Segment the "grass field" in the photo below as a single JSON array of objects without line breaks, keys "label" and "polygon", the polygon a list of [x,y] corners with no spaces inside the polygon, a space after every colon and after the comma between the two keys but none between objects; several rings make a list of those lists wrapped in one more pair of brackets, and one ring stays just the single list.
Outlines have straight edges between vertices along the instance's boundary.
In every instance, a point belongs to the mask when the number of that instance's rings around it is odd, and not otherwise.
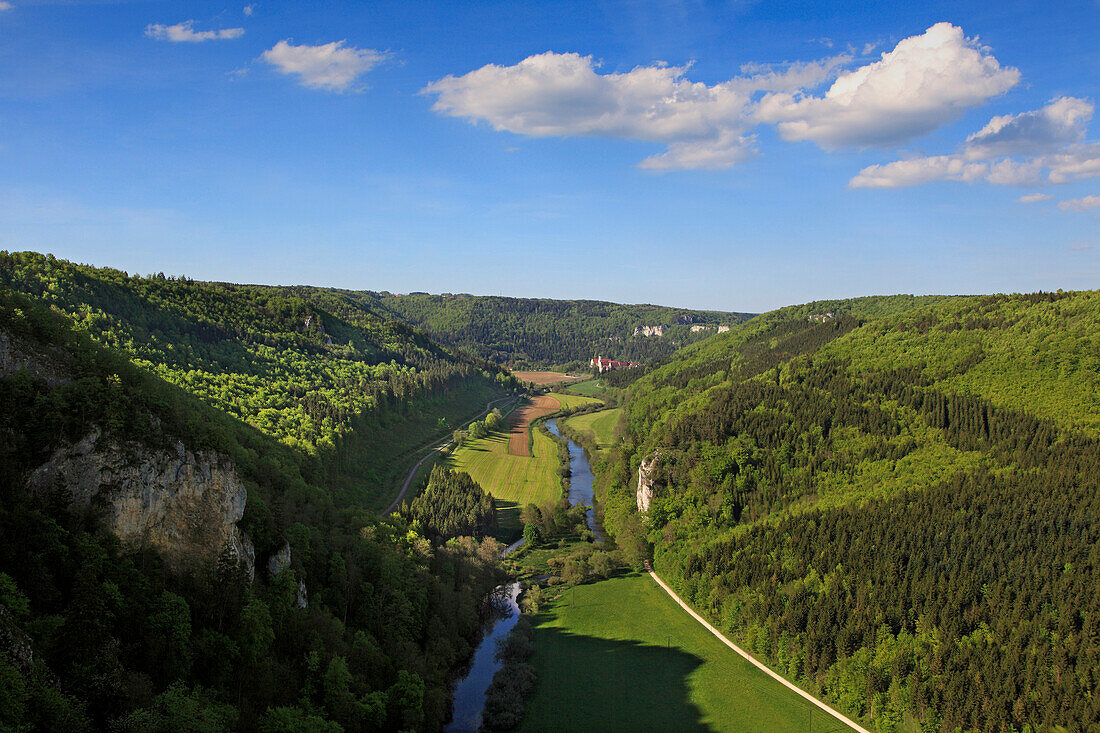
[{"label": "grass field", "polygon": [[615,408],[576,416],[565,420],[566,424],[578,432],[588,436],[597,444],[599,453],[603,456],[610,450],[615,441],[614,430],[622,413],[622,408]]},{"label": "grass field", "polygon": [[617,731],[666,730],[689,731],[848,731],[845,726],[779,685],[728,648],[696,622],[644,574],[633,574],[575,588],[543,608],[536,631],[534,664],[539,680],[529,702],[520,731]]},{"label": "grass field", "polygon": [[536,429],[532,431],[532,456],[516,456],[508,453],[509,433],[497,432],[485,438],[467,442],[447,458],[447,466],[466,472],[486,490],[498,500],[498,523],[505,527],[519,528],[518,509],[526,504],[557,500],[562,494],[557,447],[551,438]]},{"label": "grass field", "polygon": [[601,404],[602,400],[586,396],[555,392],[549,395],[558,400],[562,409],[571,409],[596,404]]},{"label": "grass field", "polygon": [[592,397],[598,397],[603,391],[598,379],[590,379],[569,385],[567,389],[572,393]]}]

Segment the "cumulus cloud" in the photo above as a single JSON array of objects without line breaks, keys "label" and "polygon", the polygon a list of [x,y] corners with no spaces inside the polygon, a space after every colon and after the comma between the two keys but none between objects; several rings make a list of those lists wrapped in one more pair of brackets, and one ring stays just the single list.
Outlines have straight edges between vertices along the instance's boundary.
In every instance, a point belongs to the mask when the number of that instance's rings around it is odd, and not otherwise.
[{"label": "cumulus cloud", "polygon": [[665,143],[667,151],[643,160],[640,167],[651,169],[723,169],[754,156],[750,114],[754,94],[762,90],[777,90],[822,83],[847,56],[776,67],[746,66],[744,75],[711,86],[685,78],[689,67],[658,64],[637,67],[627,72],[599,74],[593,57],[572,53],[548,52],[531,56],[510,67],[490,64],[460,76],[450,75],[427,85],[421,92],[437,97],[432,110],[473,122],[484,121],[497,130],[536,137],[599,136]]},{"label": "cumulus cloud", "polygon": [[189,20],[174,25],[168,26],[160,24],[150,24],[145,29],[145,35],[150,38],[175,42],[201,42],[211,40],[226,40],[240,38],[245,32],[243,28],[230,28],[215,30],[195,31],[193,27],[195,21]]},{"label": "cumulus cloud", "polygon": [[297,76],[303,86],[331,91],[348,91],[361,76],[389,58],[390,53],[369,49],[364,49],[348,46],[344,40],[314,46],[306,45],[292,45],[287,38],[261,54],[261,59],[274,67],[279,73]]},{"label": "cumulus cloud", "polygon": [[893,188],[919,185],[937,180],[951,180],[971,183],[989,174],[989,167],[986,163],[968,161],[959,156],[949,156],[945,155],[917,158],[870,166],[862,170],[849,184],[852,188]]},{"label": "cumulus cloud", "polygon": [[13,9],[14,7],[12,3],[5,0],[0,0],[0,11],[5,11]]},{"label": "cumulus cloud", "polygon": [[948,23],[937,23],[921,35],[904,39],[877,61],[840,76],[821,97],[787,93],[768,94],[762,99],[756,112],[757,119],[776,124],[782,137],[790,141],[810,140],[823,147],[894,145],[925,134],[960,117],[965,111],[1007,91],[1018,83],[1021,74],[1016,69],[1001,66],[990,50],[975,39],[965,37],[962,29]]},{"label": "cumulus cloud", "polygon": [[[844,73],[854,58],[848,53],[817,61],[778,65],[744,64],[739,75],[712,85],[689,80],[690,64],[679,66],[657,63],[623,72],[599,73],[599,62],[577,53],[542,52],[510,66],[491,64],[458,76],[450,75],[426,85],[422,92],[436,97],[432,110],[474,122],[485,122],[497,130],[532,136],[603,136],[664,143],[667,150],[644,160],[640,165],[649,169],[729,167],[755,155],[753,129],[761,124],[775,124],[786,140],[812,140],[824,148],[894,144],[929,132],[1018,84],[1019,71],[1001,66],[990,50],[949,23],[938,23],[920,35],[904,39],[877,61]],[[814,96],[811,91],[831,82],[823,96]]]},{"label": "cumulus cloud", "polygon": [[848,185],[859,188],[888,188],[918,185],[938,180],[975,181],[980,180],[999,185],[1038,185],[1046,183],[1061,183],[1100,175],[1100,143],[1081,142],[1093,112],[1093,104],[1071,96],[1054,99],[1043,108],[1018,114],[993,117],[980,131],[970,135],[956,154],[914,158],[865,167]]},{"label": "cumulus cloud", "polygon": [[242,11],[245,16],[252,16],[255,9],[254,5],[250,4],[245,6]]},{"label": "cumulus cloud", "polygon": [[1037,193],[1023,195],[1016,200],[1021,203],[1035,203],[1052,199],[1051,194]]},{"label": "cumulus cloud", "polygon": [[966,154],[973,159],[984,159],[1004,155],[1031,155],[1053,151],[1067,144],[1082,140],[1093,112],[1093,105],[1082,99],[1062,96],[1041,109],[1014,115],[995,116],[978,132],[967,138]]},{"label": "cumulus cloud", "polygon": [[1100,195],[1091,195],[1081,198],[1068,200],[1058,203],[1059,208],[1065,211],[1084,211],[1095,208],[1100,208]]}]

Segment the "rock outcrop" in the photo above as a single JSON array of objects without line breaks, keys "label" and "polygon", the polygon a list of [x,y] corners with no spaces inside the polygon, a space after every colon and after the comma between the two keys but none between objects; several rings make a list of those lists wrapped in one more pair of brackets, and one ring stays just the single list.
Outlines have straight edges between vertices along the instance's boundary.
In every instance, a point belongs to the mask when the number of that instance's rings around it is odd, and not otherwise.
[{"label": "rock outcrop", "polygon": [[291,565],[292,557],[291,548],[289,542],[285,542],[283,546],[273,555],[268,560],[267,567],[269,574],[273,576],[277,576]]},{"label": "rock outcrop", "polygon": [[34,471],[28,481],[28,489],[39,494],[62,495],[73,507],[102,507],[104,526],[128,546],[155,549],[172,569],[179,570],[216,560],[226,548],[247,570],[251,578],[254,574],[255,550],[249,538],[235,524],[242,518],[247,496],[246,488],[227,458],[213,451],[189,452],[181,442],[173,450],[157,451],[132,443],[122,444],[102,437],[96,429],[76,443],[58,448],[47,462]]},{"label": "rock outcrop", "polygon": [[71,381],[67,370],[62,364],[64,359],[59,355],[38,353],[4,331],[0,329],[0,377],[5,377],[24,370],[42,379],[52,387]]},{"label": "rock outcrop", "polygon": [[659,451],[650,457],[642,460],[638,473],[638,483],[636,495],[638,511],[642,513],[647,512],[651,502],[656,493],[654,475],[660,455]]},{"label": "rock outcrop", "polygon": [[654,336],[659,337],[663,336],[666,326],[662,325],[655,325],[651,326],[637,326],[634,331],[634,336],[637,337],[641,336],[646,337]]}]

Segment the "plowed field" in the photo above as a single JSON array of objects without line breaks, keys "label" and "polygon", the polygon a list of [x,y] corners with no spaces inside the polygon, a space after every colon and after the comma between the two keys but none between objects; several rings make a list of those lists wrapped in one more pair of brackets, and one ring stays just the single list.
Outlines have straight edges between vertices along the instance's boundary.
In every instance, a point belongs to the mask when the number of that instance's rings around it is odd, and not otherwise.
[{"label": "plowed field", "polygon": [[509,418],[509,431],[508,453],[515,456],[530,456],[530,442],[529,425],[534,419],[557,411],[561,406],[556,396],[546,395],[539,395],[529,400],[527,404],[515,410]]}]

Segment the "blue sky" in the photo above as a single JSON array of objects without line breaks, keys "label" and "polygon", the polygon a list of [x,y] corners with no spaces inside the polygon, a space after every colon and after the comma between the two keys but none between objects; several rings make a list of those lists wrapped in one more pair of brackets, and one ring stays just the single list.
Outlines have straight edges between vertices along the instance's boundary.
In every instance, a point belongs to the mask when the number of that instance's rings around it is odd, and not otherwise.
[{"label": "blue sky", "polygon": [[1100,98],[1100,0],[1036,3],[702,2],[452,3],[100,3],[0,1],[0,249],[42,251],[97,265],[231,281],[609,300],[749,311],[816,299],[883,293],[964,293],[1100,288],[1100,125],[1092,108]]}]

